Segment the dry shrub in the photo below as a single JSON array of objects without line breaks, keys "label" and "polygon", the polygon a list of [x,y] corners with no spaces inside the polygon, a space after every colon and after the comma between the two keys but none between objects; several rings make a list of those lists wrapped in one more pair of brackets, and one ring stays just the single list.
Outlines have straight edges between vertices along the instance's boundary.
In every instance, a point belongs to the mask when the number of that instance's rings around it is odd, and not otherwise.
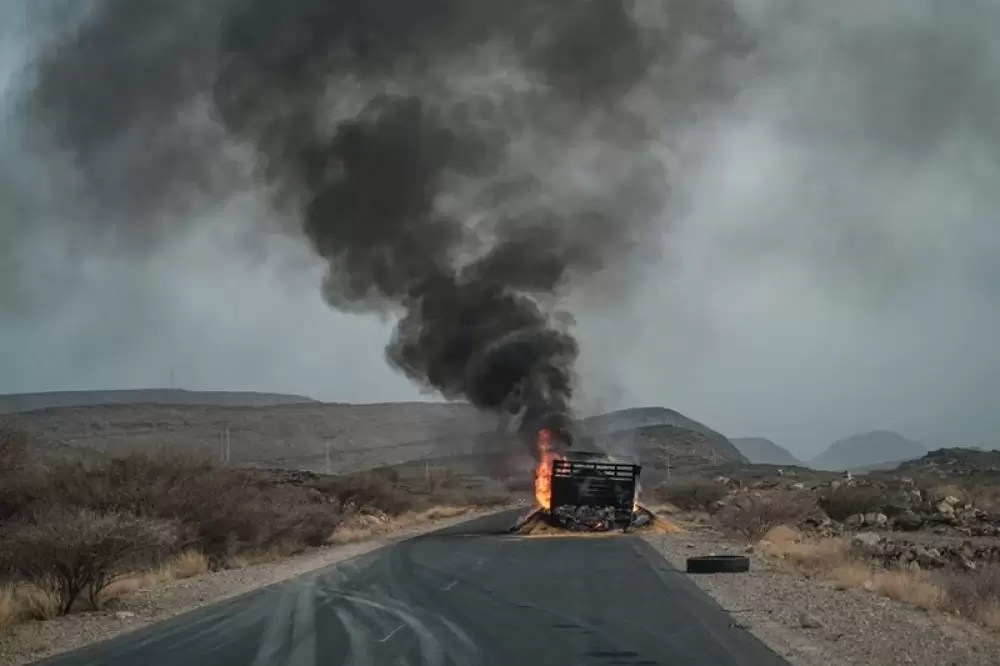
[{"label": "dry shrub", "polygon": [[67,614],[84,591],[93,607],[99,606],[101,591],[123,572],[141,565],[154,562],[175,546],[176,532],[170,523],[143,518],[123,513],[100,514],[86,509],[74,510],[55,508],[37,515],[33,523],[22,523],[5,530],[3,537],[3,558],[9,569],[25,581],[51,583],[60,601],[60,613]]},{"label": "dry shrub", "polygon": [[752,495],[744,496],[721,511],[717,516],[718,523],[724,530],[741,536],[751,543],[759,542],[770,530],[781,524],[796,522],[814,510],[814,501],[805,494],[788,491],[777,491],[756,496]]},{"label": "dry shrub", "polygon": [[207,573],[209,569],[209,562],[207,557],[201,552],[194,550],[187,550],[169,559],[164,567],[169,573],[170,579],[175,580],[187,579]]},{"label": "dry shrub", "polygon": [[929,493],[931,501],[939,502],[948,497],[953,497],[964,503],[967,499],[967,491],[954,484],[943,484],[934,487]]},{"label": "dry shrub", "polygon": [[830,518],[842,522],[852,515],[886,511],[886,509],[893,504],[885,489],[875,486],[844,486],[829,492],[819,500],[819,505]]},{"label": "dry shrub", "polygon": [[986,604],[978,610],[975,616],[976,621],[989,628],[996,631],[1000,631],[1000,601],[993,601]]},{"label": "dry shrub", "polygon": [[725,486],[706,479],[687,479],[667,482],[653,489],[652,494],[659,501],[667,502],[687,511],[703,511],[713,509],[715,504],[727,496],[728,491]]},{"label": "dry shrub", "polygon": [[925,610],[940,610],[945,607],[948,597],[945,589],[925,572],[904,570],[874,571],[871,582],[871,589],[883,596],[912,605]]},{"label": "dry shrub", "polygon": [[1000,513],[1000,485],[983,481],[968,480],[962,487],[964,500],[969,503],[978,508],[991,513]]},{"label": "dry shrub", "polygon": [[24,469],[28,464],[29,454],[30,438],[26,431],[9,422],[0,422],[0,473],[18,472]]},{"label": "dry shrub", "polygon": [[864,589],[894,600],[903,602],[925,610],[944,610],[947,606],[949,597],[946,589],[929,574],[918,570],[914,571],[905,569],[877,570],[870,565],[856,561],[846,561],[829,572],[828,576],[839,589]]},{"label": "dry shrub", "polygon": [[941,577],[941,581],[948,593],[950,610],[960,615],[977,621],[993,629],[1000,629],[1000,565],[986,566],[971,572],[955,572]]},{"label": "dry shrub", "polygon": [[26,584],[12,585],[0,586],[0,633],[6,632],[18,624],[32,620],[47,620],[56,617],[59,613],[59,600],[57,595],[49,588],[43,585]]},{"label": "dry shrub", "polygon": [[849,544],[843,539],[830,538],[816,541],[796,541],[792,540],[778,541],[769,541],[765,548],[766,553],[780,558],[789,564],[809,574],[830,573],[845,565],[848,560]]},{"label": "dry shrub", "polygon": [[336,477],[329,477],[317,486],[318,490],[337,499],[341,505],[358,507],[358,509],[375,508],[390,515],[398,515],[406,511],[414,509],[419,500],[413,494],[399,486],[398,473],[390,469],[379,469],[366,472]]},{"label": "dry shrub", "polygon": [[472,507],[446,507],[435,507],[421,511],[411,512],[384,520],[379,520],[370,515],[356,514],[348,517],[339,528],[331,537],[331,543],[343,544],[370,538],[374,536],[392,533],[429,522],[457,517],[468,513]]},{"label": "dry shrub", "polygon": [[764,540],[772,544],[779,544],[800,541],[802,537],[801,531],[789,525],[777,525],[765,534]]},{"label": "dry shrub", "polygon": [[872,590],[871,585],[873,571],[870,565],[856,561],[846,561],[829,572],[828,577],[838,589],[856,589],[860,588]]},{"label": "dry shrub", "polygon": [[247,470],[218,469],[202,460],[173,456],[150,456],[134,454],[120,458],[82,462],[57,460],[38,472],[23,494],[19,514],[30,514],[34,507],[54,505],[85,508],[98,512],[124,512],[144,517],[174,521],[181,526],[181,541],[188,547],[200,550],[216,565],[238,552],[272,549],[276,544],[295,542],[297,550],[322,544],[338,523],[341,512],[336,499],[325,496],[315,489],[277,482],[266,475]]}]

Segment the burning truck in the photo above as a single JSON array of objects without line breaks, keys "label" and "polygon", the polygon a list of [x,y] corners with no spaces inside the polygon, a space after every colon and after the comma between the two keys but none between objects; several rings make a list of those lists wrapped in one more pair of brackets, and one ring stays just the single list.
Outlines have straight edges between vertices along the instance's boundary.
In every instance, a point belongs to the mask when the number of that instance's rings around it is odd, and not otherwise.
[{"label": "burning truck", "polygon": [[542,427],[536,435],[537,459],[534,482],[535,510],[516,525],[514,531],[529,532],[540,524],[572,531],[601,532],[619,529],[626,530],[650,523],[651,515],[639,506],[639,485],[640,465],[599,453],[571,449],[572,437],[567,429],[554,430]]}]

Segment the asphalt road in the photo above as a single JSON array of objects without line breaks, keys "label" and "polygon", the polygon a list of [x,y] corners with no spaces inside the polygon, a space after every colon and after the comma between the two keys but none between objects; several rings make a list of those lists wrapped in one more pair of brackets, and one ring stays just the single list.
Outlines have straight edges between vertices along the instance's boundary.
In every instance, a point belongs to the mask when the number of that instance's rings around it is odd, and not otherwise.
[{"label": "asphalt road", "polygon": [[396,666],[627,666],[787,666],[785,662],[754,638],[682,574],[673,569],[639,537],[581,538],[523,538],[504,534],[517,515],[507,512],[399,543],[332,567],[127,634],[108,642],[41,662],[49,666]]}]

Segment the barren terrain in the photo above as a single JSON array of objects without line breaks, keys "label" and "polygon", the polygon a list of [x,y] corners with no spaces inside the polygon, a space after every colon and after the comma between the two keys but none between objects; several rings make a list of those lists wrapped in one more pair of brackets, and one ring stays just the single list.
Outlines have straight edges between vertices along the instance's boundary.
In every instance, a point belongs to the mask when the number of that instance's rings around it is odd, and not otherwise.
[{"label": "barren terrain", "polygon": [[[907,603],[882,596],[875,590],[847,587],[806,575],[765,554],[756,553],[752,556],[752,571],[748,574],[690,575],[691,579],[715,598],[720,605],[731,613],[742,627],[753,633],[795,666],[992,666],[1000,661],[1000,637],[970,622],[939,612],[927,612]],[[708,527],[688,523],[684,533],[673,535],[649,535],[645,537],[671,564],[684,571],[686,557],[709,553],[743,553],[744,545]]]}]

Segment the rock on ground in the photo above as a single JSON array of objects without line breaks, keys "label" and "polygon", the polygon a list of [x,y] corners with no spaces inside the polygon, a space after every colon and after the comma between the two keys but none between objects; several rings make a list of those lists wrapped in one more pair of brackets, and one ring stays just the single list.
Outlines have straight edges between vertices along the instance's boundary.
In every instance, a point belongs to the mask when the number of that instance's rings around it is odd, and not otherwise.
[{"label": "rock on ground", "polygon": [[[752,554],[751,573],[745,574],[693,575],[692,580],[706,591],[743,626],[795,666],[994,666],[1000,663],[1000,637],[961,620],[927,612],[860,590],[838,590],[830,585],[789,570],[763,555]],[[686,557],[708,553],[744,553],[745,547],[726,540],[712,530],[691,527],[687,532],[673,535],[645,535],[645,539],[675,567],[683,572]]]}]

